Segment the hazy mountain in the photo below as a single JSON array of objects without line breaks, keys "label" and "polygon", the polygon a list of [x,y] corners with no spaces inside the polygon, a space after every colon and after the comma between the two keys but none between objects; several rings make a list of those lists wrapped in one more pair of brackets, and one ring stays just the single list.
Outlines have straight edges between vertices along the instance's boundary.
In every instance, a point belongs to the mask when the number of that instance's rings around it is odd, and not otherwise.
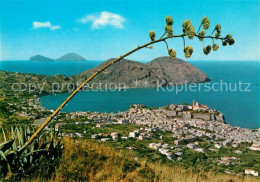
[{"label": "hazy mountain", "polygon": [[40,55],[37,55],[30,57],[30,61],[54,61],[56,60]]},{"label": "hazy mountain", "polygon": [[77,54],[73,53],[69,53],[67,54],[66,54],[57,59],[57,61],[85,61],[87,60],[83,57]]},{"label": "hazy mountain", "polygon": [[87,60],[83,57],[77,54],[73,53],[69,53],[67,54],[66,54],[55,60],[56,59],[52,59],[41,55],[36,55],[31,57],[30,60],[31,61],[85,61]]}]

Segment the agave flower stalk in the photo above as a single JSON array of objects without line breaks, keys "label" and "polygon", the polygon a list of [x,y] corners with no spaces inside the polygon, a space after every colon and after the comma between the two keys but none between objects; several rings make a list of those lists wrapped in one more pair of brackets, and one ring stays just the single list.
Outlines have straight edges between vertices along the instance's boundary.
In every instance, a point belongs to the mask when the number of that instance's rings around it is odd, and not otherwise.
[{"label": "agave flower stalk", "polygon": [[[166,22],[166,26],[163,34],[160,38],[156,40],[155,33],[154,31],[149,32],[150,42],[137,47],[136,48],[113,60],[98,70],[92,75],[88,78],[77,88],[72,92],[69,96],[46,120],[21,148],[17,151],[20,153],[24,151],[33,141],[39,134],[52,120],[60,111],[77,93],[79,91],[83,88],[83,86],[92,80],[103,71],[114,64],[118,62],[122,59],[139,50],[145,48],[151,48],[150,45],[154,44],[165,41],[167,46],[167,51],[171,58],[176,58],[176,50],[168,48],[167,39],[179,38],[183,38],[185,42],[184,37],[188,37],[190,40],[197,36],[201,40],[208,38],[220,40],[226,44],[226,41],[230,45],[234,44],[234,40],[230,34],[225,37],[214,36],[210,35],[206,36],[204,32],[199,34],[194,32],[195,30],[190,20],[185,20],[182,26],[183,28],[183,34],[179,35],[174,35],[172,26],[174,21],[171,16],[167,16],[165,20]],[[201,27],[203,27],[205,31],[209,28],[210,22],[207,17],[203,17],[201,24],[198,31],[199,32]],[[193,52],[193,48],[191,46],[186,48],[184,43],[184,52],[188,58],[190,57]],[[203,52],[207,54],[210,52],[211,47],[207,46],[207,48],[203,49]],[[218,24],[217,30],[220,34],[220,29]]]}]

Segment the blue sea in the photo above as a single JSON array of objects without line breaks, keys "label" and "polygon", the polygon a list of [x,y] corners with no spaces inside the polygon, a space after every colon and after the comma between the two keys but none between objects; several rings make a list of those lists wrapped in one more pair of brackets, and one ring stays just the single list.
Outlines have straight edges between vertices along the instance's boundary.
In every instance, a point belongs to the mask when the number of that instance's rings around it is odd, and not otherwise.
[{"label": "blue sea", "polygon": [[[222,112],[225,116],[227,123],[233,126],[238,126],[246,128],[260,128],[260,61],[190,61],[190,63],[206,73],[212,82],[201,84],[195,84],[192,89],[187,89],[183,86],[173,87],[166,89],[149,88],[127,89],[124,91],[87,91],[78,93],[62,110],[67,112],[78,111],[87,111],[116,112],[123,111],[129,108],[129,105],[138,103],[146,105],[150,107],[159,107],[175,103],[179,104],[186,103],[190,103],[194,100],[207,105]],[[79,73],[98,65],[103,61],[94,61],[42,62],[18,61],[0,61],[0,70],[28,73],[36,73],[50,75],[63,74],[69,76]],[[50,109],[54,109],[62,103],[69,94],[65,94],[44,96],[40,100],[43,106]]]}]

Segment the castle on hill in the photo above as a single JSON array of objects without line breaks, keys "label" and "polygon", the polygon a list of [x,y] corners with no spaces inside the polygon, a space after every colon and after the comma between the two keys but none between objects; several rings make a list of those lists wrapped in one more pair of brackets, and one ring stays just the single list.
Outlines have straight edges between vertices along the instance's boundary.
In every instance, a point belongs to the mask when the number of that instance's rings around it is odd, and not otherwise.
[{"label": "castle on hill", "polygon": [[197,101],[193,100],[192,110],[197,111],[202,111],[210,109],[209,108],[207,105],[203,104],[199,104]]}]

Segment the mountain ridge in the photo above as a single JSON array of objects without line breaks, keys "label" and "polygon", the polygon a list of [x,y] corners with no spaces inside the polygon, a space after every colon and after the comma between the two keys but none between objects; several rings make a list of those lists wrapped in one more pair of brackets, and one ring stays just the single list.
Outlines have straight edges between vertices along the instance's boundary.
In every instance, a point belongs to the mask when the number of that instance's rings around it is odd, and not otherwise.
[{"label": "mountain ridge", "polygon": [[[124,83],[126,87],[132,88],[151,87],[155,87],[159,84],[163,86],[174,84],[194,83],[205,82],[210,81],[209,77],[203,72],[189,63],[177,58],[173,59],[167,56],[163,57],[158,57],[147,63],[143,63],[135,61],[124,59],[110,67],[108,67],[105,71],[100,73],[97,77],[93,79],[92,83],[96,83],[100,82],[109,84],[116,83],[114,84]],[[74,80],[81,82],[90,76],[99,69],[109,62],[116,58],[111,58],[104,62],[100,65],[94,68],[90,69],[78,74],[71,77]],[[138,80],[139,85],[136,84]]]}]

